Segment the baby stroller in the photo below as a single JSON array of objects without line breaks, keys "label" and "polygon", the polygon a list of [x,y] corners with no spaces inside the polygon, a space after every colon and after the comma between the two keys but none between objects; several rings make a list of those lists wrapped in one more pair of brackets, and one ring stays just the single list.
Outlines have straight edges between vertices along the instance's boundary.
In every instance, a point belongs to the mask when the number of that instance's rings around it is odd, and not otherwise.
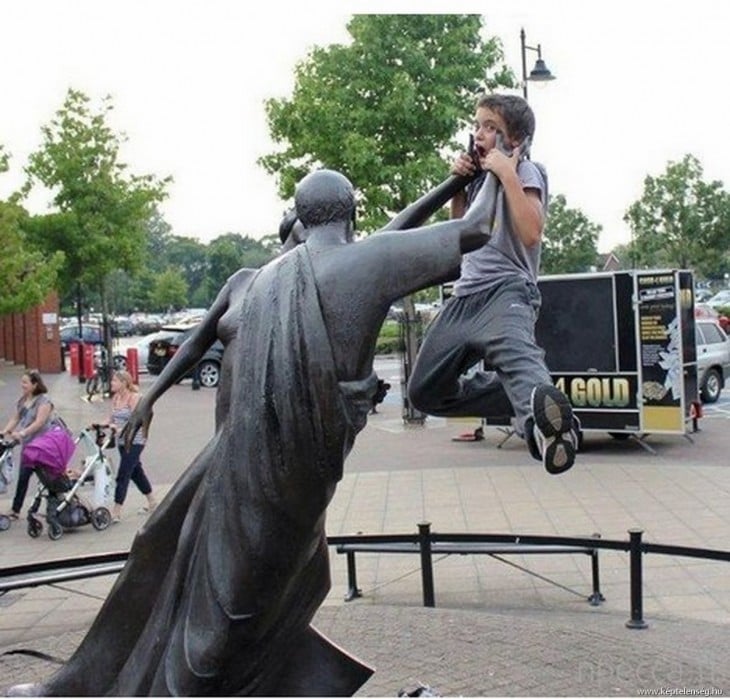
[{"label": "baby stroller", "polygon": [[[46,521],[48,525],[48,535],[51,540],[58,540],[65,530],[90,524],[97,530],[105,530],[111,523],[111,514],[105,504],[111,491],[111,468],[102,450],[108,446],[112,438],[111,433],[107,437],[102,427],[94,425],[95,436],[88,430],[83,430],[75,441],[69,440],[71,448],[54,446],[51,439],[43,454],[37,453],[32,454],[36,474],[41,482],[28,513],[27,532],[33,538],[39,537],[43,530],[43,524],[38,514],[42,501],[46,499]],[[94,453],[87,456],[78,475],[66,471],[66,466],[77,444],[82,441],[94,444]],[[93,480],[95,493],[93,505],[78,492],[82,485]]]},{"label": "baby stroller", "polygon": [[[0,494],[7,492],[8,486],[11,484],[14,470],[13,463],[12,450],[16,443],[0,437]],[[0,514],[0,531],[4,531],[10,528],[11,521],[8,515]]]}]

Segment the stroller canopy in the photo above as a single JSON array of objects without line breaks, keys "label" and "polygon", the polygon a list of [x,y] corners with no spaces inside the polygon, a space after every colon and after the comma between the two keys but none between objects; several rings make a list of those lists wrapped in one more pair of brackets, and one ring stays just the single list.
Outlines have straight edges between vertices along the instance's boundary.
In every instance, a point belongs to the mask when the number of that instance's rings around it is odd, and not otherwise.
[{"label": "stroller canopy", "polygon": [[50,476],[56,477],[64,474],[67,466],[75,450],[75,443],[66,430],[58,426],[54,427],[34,439],[23,447],[22,456],[22,466],[29,467],[39,465],[45,468]]}]

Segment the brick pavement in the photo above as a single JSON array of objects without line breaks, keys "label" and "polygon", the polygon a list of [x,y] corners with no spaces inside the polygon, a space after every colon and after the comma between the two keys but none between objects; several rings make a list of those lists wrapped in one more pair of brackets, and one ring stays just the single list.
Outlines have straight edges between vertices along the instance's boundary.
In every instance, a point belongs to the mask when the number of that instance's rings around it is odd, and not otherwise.
[{"label": "brick pavement", "polygon": [[[333,588],[316,621],[336,641],[379,669],[360,694],[381,697],[424,681],[447,695],[635,695],[640,689],[679,688],[730,689],[725,663],[730,619],[730,579],[726,563],[655,556],[645,556],[644,615],[650,629],[632,632],[623,626],[629,615],[628,558],[624,553],[601,552],[601,574],[606,603],[596,609],[583,601],[590,590],[590,566],[583,556],[522,556],[509,559],[530,570],[530,574],[485,556],[452,556],[435,562],[436,609],[422,609],[417,556],[358,556],[358,581],[365,597],[350,604],[341,603],[346,587],[345,558],[332,554]],[[704,420],[693,444],[677,436],[651,437],[654,455],[629,442],[617,443],[602,435],[587,435],[587,450],[573,470],[558,479],[543,473],[516,438],[497,448],[501,437],[496,431],[478,443],[453,443],[450,438],[468,425],[430,419],[424,428],[403,428],[397,405],[386,404],[360,435],[328,514],[328,533],[411,533],[419,521],[430,520],[435,531],[578,535],[600,532],[604,538],[625,538],[628,528],[644,528],[646,541],[727,549],[730,520],[730,441],[721,412]],[[66,657],[97,610],[112,579],[101,578],[16,592],[0,597],[0,650],[27,647]],[[212,431],[212,393],[181,384],[160,401],[146,458],[160,493],[170,487],[174,468],[183,468]],[[130,490],[130,508],[122,523],[100,533],[86,527],[64,535],[60,541],[31,540],[18,524],[0,535],[1,565],[127,548],[142,519],[133,513],[142,497]],[[77,428],[107,407],[82,403],[75,380],[65,375],[49,378],[52,394],[67,420]],[[1,684],[27,680],[51,670],[51,664],[19,655],[0,656]],[[16,400],[20,368],[0,363],[0,405]],[[0,496],[0,512],[8,509],[10,496]]]}]

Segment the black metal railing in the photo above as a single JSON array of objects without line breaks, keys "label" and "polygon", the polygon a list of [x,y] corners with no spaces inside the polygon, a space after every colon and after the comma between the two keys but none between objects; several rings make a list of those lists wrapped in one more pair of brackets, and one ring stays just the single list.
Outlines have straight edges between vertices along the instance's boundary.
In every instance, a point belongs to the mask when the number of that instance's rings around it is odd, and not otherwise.
[{"label": "black metal railing", "polygon": [[[418,531],[412,534],[338,535],[328,537],[328,543],[340,553],[347,554],[349,600],[359,596],[356,579],[355,553],[419,554],[424,606],[435,606],[435,587],[433,571],[433,555],[497,554],[582,553],[591,555],[593,593],[587,600],[592,604],[599,604],[601,600],[598,561],[598,550],[617,550],[629,553],[630,581],[630,617],[626,624],[627,628],[642,629],[648,626],[643,617],[643,555],[650,554],[688,557],[730,562],[730,551],[643,542],[643,531],[638,529],[628,530],[629,540],[602,539],[597,534],[589,537],[571,537],[523,534],[436,533],[431,531],[429,522],[418,524]],[[13,590],[119,573],[128,558],[127,550],[18,565],[0,569],[0,595]]]}]

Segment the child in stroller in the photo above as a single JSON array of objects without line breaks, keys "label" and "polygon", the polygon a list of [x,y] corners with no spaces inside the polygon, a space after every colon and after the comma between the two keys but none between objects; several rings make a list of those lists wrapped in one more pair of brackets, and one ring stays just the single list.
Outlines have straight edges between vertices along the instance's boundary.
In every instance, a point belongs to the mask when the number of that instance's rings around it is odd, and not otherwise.
[{"label": "child in stroller", "polygon": [[[100,489],[103,493],[109,489],[104,484],[111,480],[111,470],[102,450],[108,446],[111,435],[107,436],[101,426],[95,425],[83,431],[75,441],[69,439],[70,447],[63,444],[61,439],[56,440],[57,444],[49,443],[42,453],[33,454],[34,466],[40,485],[28,513],[28,535],[36,539],[43,532],[43,525],[37,513],[44,498],[46,499],[46,517],[49,539],[56,540],[62,536],[64,529],[70,529],[91,523],[96,530],[106,529],[111,522],[111,513],[107,507],[92,505],[78,493],[80,487],[88,481],[94,480],[97,494]],[[85,459],[81,472],[67,471],[67,465],[77,444],[83,440],[96,445],[95,453]],[[96,436],[91,436],[91,430],[95,430]]]}]

